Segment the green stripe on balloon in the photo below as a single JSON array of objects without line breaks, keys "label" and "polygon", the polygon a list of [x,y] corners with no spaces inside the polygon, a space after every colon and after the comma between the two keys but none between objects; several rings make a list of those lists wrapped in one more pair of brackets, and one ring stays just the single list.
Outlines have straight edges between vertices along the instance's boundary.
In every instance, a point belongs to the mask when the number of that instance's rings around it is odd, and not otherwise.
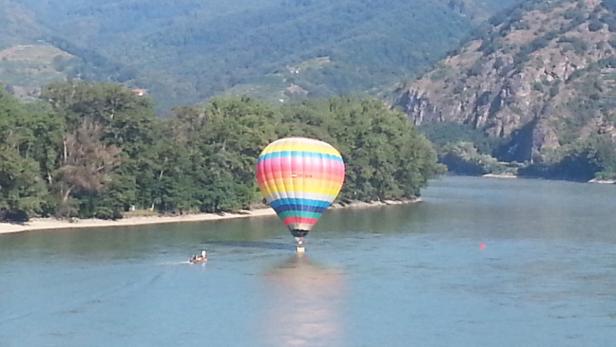
[{"label": "green stripe on balloon", "polygon": [[309,218],[319,219],[321,217],[322,213],[306,211],[290,210],[288,211],[280,212],[279,215],[280,218],[283,219],[290,217],[294,217]]}]

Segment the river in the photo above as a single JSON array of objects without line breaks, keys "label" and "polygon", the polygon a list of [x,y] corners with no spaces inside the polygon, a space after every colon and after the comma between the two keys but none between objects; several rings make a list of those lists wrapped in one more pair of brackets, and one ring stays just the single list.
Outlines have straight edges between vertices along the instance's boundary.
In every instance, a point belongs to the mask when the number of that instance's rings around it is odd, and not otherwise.
[{"label": "river", "polygon": [[[612,346],[616,340],[616,187],[540,180],[508,180],[448,177],[433,182],[424,192],[424,202],[416,205],[330,211],[307,239],[307,256],[295,257],[292,239],[276,218],[267,217],[242,220],[122,228],[32,232],[0,236],[0,346],[455,346]],[[184,260],[204,247],[211,258],[206,265],[189,265]]]}]

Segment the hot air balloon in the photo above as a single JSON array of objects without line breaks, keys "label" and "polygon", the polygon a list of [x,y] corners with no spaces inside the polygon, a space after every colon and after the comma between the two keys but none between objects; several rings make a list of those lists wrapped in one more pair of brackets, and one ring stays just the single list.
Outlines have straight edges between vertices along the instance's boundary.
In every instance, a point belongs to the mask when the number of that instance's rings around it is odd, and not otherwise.
[{"label": "hot air balloon", "polygon": [[292,137],[277,140],[268,145],[262,152],[258,158],[256,174],[259,187],[263,196],[289,229],[296,240],[298,253],[304,252],[304,237],[315,227],[323,212],[330,206],[341,190],[345,175],[345,166],[341,155],[334,147],[327,143],[317,140],[299,137]]}]

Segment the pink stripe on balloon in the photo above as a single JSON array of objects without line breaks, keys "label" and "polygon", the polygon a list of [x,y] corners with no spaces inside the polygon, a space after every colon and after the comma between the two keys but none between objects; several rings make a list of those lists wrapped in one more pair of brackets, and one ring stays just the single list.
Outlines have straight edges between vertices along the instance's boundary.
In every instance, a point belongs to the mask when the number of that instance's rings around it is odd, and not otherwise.
[{"label": "pink stripe on balloon", "polygon": [[318,221],[318,219],[312,218],[293,217],[289,217],[284,219],[284,223],[285,225],[296,224],[306,224],[315,225]]},{"label": "pink stripe on balloon", "polygon": [[319,166],[322,161],[331,161],[333,166],[345,166],[341,161],[327,158],[309,157],[301,158],[303,157],[288,157],[286,158],[271,158],[263,160],[260,160],[260,162],[270,162],[271,160],[272,165],[277,166],[280,161],[290,163],[290,166],[294,168],[301,168],[302,164],[310,167]]},{"label": "pink stripe on balloon", "polygon": [[319,176],[305,173],[293,172],[286,172],[274,177],[270,177],[262,173],[257,173],[257,183],[261,184],[275,180],[290,179],[297,179],[314,180],[318,180],[334,182],[344,182],[344,176],[337,174],[319,174]]},{"label": "pink stripe on balloon", "polygon": [[258,163],[257,174],[272,176],[279,175],[288,175],[291,173],[303,174],[315,177],[321,176],[323,171],[322,163],[328,162],[324,166],[328,169],[323,173],[335,176],[344,176],[345,170],[344,164],[338,161],[328,159],[323,161],[302,161],[295,159],[291,162],[280,158],[274,158],[261,161]]}]

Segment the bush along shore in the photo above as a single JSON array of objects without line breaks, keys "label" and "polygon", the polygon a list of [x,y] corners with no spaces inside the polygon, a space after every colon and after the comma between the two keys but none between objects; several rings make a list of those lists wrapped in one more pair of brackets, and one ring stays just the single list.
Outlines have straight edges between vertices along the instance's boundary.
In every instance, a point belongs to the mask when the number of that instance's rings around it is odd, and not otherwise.
[{"label": "bush along shore", "polygon": [[0,221],[24,222],[34,217],[52,217],[62,219],[120,219],[134,210],[144,210],[156,215],[235,212],[248,209],[260,200],[254,176],[256,160],[262,148],[275,139],[287,136],[303,136],[317,138],[330,143],[341,151],[347,166],[346,180],[339,202],[401,200],[412,199],[420,195],[420,190],[440,169],[430,142],[417,132],[402,113],[390,110],[380,101],[372,99],[338,98],[285,105],[273,105],[248,98],[218,98],[201,105],[177,108],[163,118],[156,117],[151,99],[118,85],[80,82],[64,82],[47,86],[38,102],[22,103],[0,88]]}]

